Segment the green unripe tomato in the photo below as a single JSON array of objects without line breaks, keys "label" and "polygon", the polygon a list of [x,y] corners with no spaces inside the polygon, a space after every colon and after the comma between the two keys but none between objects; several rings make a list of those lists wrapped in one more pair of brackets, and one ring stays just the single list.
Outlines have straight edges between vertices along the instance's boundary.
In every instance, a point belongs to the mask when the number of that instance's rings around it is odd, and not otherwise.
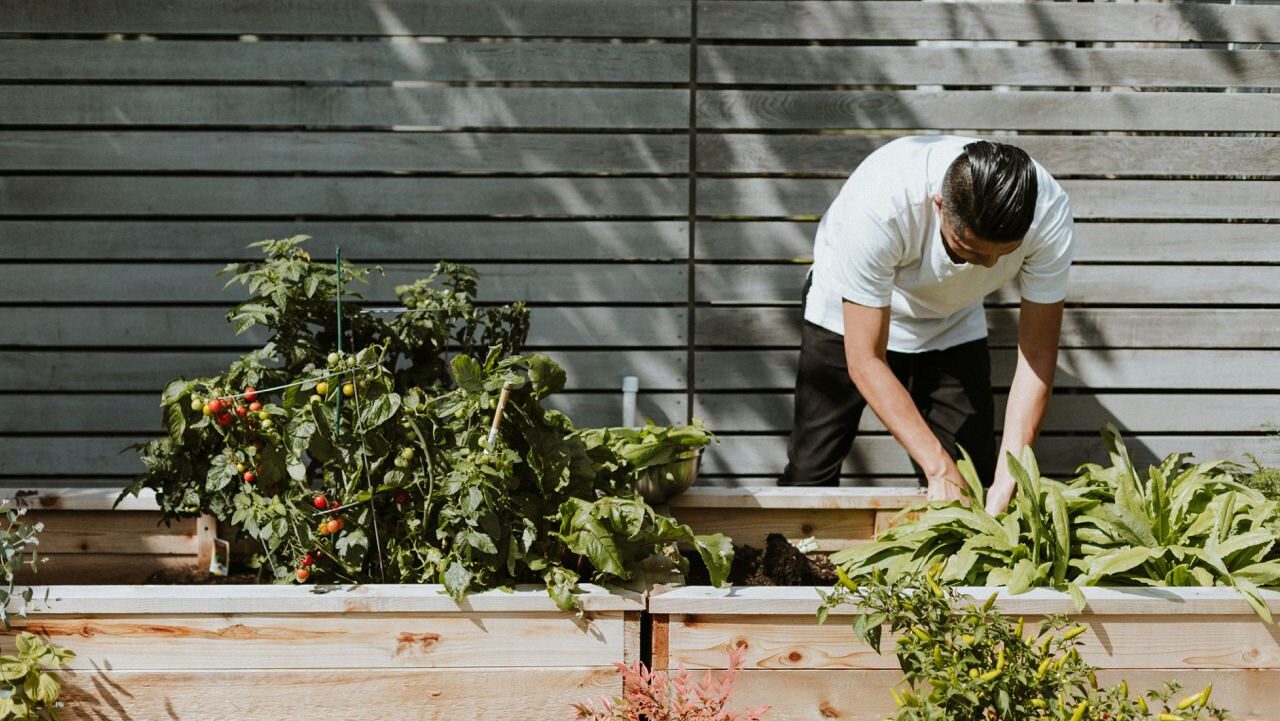
[{"label": "green unripe tomato", "polygon": [[323,399],[320,394],[316,393],[309,397],[309,402],[314,403],[320,403]]},{"label": "green unripe tomato", "polygon": [[338,364],[341,359],[341,357],[339,353],[335,351],[330,353],[327,358],[328,364],[329,366],[333,366]]},{"label": "green unripe tomato", "polygon": [[261,426],[263,430],[268,430],[273,427],[273,423],[269,418],[262,421]]},{"label": "green unripe tomato", "polygon": [[355,356],[347,356],[346,361],[345,359],[345,364],[347,368],[354,368],[357,362]]},{"label": "green unripe tomato", "polygon": [[406,447],[400,452],[400,457],[406,460],[411,460],[414,456],[414,449],[411,447]]},{"label": "green unripe tomato", "polygon": [[204,402],[200,399],[196,397],[192,397],[190,407],[192,411],[201,411],[204,406]]},{"label": "green unripe tomato", "polygon": [[260,411],[258,414],[260,420],[266,421],[270,418],[270,414],[266,411]]}]

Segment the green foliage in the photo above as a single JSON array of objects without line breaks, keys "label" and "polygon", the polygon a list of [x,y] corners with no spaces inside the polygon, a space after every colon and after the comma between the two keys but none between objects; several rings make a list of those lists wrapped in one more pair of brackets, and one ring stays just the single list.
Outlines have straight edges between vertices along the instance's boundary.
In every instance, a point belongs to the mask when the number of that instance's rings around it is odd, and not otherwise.
[{"label": "green foliage", "polygon": [[[882,569],[892,579],[941,564],[941,581],[969,585],[1005,585],[1012,594],[1042,585],[1067,590],[1082,608],[1081,585],[1230,586],[1240,591],[1264,620],[1272,618],[1257,589],[1280,582],[1280,560],[1275,552],[1275,526],[1280,516],[1280,505],[1233,479],[1231,465],[1221,462],[1191,464],[1187,453],[1172,454],[1142,477],[1134,468],[1117,430],[1108,424],[1103,433],[1112,465],[1086,464],[1075,479],[1064,484],[1041,476],[1029,448],[1019,460],[1008,458],[1019,489],[1008,511],[993,517],[985,511],[979,495],[968,507],[957,503],[929,503],[907,510],[921,515],[887,530],[876,542],[834,554],[831,559],[855,579]],[[972,476],[972,466],[965,460],[960,465],[967,478]]]},{"label": "green foliage", "polygon": [[17,610],[20,615],[25,615],[33,595],[31,587],[25,587],[15,595],[14,579],[23,566],[29,566],[33,573],[38,571],[38,555],[35,549],[39,542],[37,535],[43,528],[43,523],[29,524],[24,520],[26,509],[5,506],[4,513],[5,528],[0,533],[0,568],[4,581],[0,586],[0,623],[7,629],[9,625],[9,614],[15,599],[18,604]]},{"label": "green foliage", "polygon": [[[731,544],[721,535],[702,537],[644,504],[623,468],[624,463],[607,445],[587,443],[564,414],[542,407],[543,400],[564,387],[565,371],[545,355],[518,355],[529,327],[524,306],[480,307],[475,304],[476,274],[464,266],[442,263],[429,278],[395,289],[407,312],[392,320],[352,311],[343,326],[354,334],[355,354],[331,352],[337,340],[334,304],[349,280],[363,281],[370,270],[345,265],[340,287],[331,268],[311,261],[297,238],[263,243],[267,261],[228,267],[255,296],[229,313],[239,329],[263,324],[272,335],[265,347],[245,355],[220,376],[171,382],[161,399],[168,436],[139,446],[147,470],[125,493],[152,487],[167,518],[209,513],[235,527],[260,549],[252,564],[276,581],[442,583],[450,594],[542,581],[562,608],[575,608],[579,581],[634,585],[677,580],[686,568],[673,543],[693,543],[718,579],[726,577],[732,558]],[[491,447],[487,439],[504,386],[509,389],[499,436]],[[283,393],[257,395],[261,407],[248,411],[242,390],[285,385]]]},{"label": "green foliage", "polygon": [[706,447],[715,437],[698,419],[694,419],[691,425],[680,427],[665,427],[655,425],[650,419],[643,428],[617,427],[593,429],[582,429],[577,435],[592,447],[605,446],[622,462],[621,466],[633,476],[644,469],[670,462],[682,454]]},{"label": "green foliage", "polygon": [[927,573],[905,573],[892,580],[881,569],[868,574],[860,585],[849,580],[823,594],[818,616],[824,623],[830,611],[844,604],[857,604],[862,612],[853,617],[854,632],[879,652],[885,626],[897,639],[894,652],[905,675],[901,684],[891,691],[897,703],[893,721],[950,721],[957,719],[1009,720],[1050,719],[1057,721],[1133,721],[1153,719],[1187,721],[1230,718],[1225,711],[1210,704],[1211,688],[1174,701],[1179,689],[1175,683],[1132,698],[1126,683],[1110,688],[1099,687],[1094,670],[1078,653],[1086,630],[1060,615],[1046,617],[1029,635],[1022,619],[1014,623],[994,606],[995,596],[979,605],[934,581],[941,566],[936,566]]},{"label": "green foliage", "polygon": [[0,721],[55,721],[59,718],[57,703],[61,690],[61,685],[57,677],[48,671],[63,668],[74,659],[75,654],[67,649],[51,644],[28,632],[22,632],[16,638],[17,655],[0,656]]}]

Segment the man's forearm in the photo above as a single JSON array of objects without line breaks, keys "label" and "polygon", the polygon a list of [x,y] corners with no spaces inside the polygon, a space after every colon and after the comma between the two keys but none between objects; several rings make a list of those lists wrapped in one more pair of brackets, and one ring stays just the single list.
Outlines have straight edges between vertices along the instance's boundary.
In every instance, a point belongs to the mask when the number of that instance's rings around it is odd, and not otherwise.
[{"label": "man's forearm", "polygon": [[945,472],[949,457],[940,442],[924,420],[910,395],[883,359],[875,357],[850,362],[850,376],[860,393],[893,436],[908,452],[912,458],[930,478],[940,477]]},{"label": "man's forearm", "polygon": [[1024,447],[1033,445],[1038,435],[1039,429],[1052,392],[1053,374],[1056,358],[1056,352],[1049,357],[1039,359],[1033,363],[1020,353],[1006,408],[1001,447],[997,463],[1003,463],[1007,453],[1012,453],[1016,458]]}]

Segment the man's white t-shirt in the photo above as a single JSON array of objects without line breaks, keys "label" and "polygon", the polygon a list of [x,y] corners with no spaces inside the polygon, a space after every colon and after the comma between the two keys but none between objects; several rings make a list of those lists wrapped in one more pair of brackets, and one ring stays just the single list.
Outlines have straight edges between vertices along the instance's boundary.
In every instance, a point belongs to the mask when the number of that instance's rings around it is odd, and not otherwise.
[{"label": "man's white t-shirt", "polygon": [[974,138],[955,136],[914,136],[894,140],[870,154],[856,169],[821,220],[816,236],[811,287],[806,299],[805,320],[843,336],[843,299],[871,307],[891,307],[888,349],[899,352],[921,352],[947,348],[987,336],[983,298],[1018,275],[1023,299],[1052,304],[1066,298],[1069,268],[1074,254],[1073,221],[1068,197],[1056,180],[1036,162],[1038,194],[1033,221],[1018,249],[1001,257],[992,268],[952,262],[944,247],[933,194],[941,195],[946,170]]}]

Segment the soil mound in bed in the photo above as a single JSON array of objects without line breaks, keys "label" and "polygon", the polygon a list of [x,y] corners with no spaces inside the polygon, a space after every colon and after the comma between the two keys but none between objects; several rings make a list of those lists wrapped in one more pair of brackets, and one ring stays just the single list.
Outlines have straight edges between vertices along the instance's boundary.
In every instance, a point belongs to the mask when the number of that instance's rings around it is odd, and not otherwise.
[{"label": "soil mound in bed", "polygon": [[[735,555],[729,578],[730,584],[744,586],[830,586],[836,582],[835,568],[824,553],[803,553],[780,534],[768,534],[763,551],[751,546],[735,544]],[[710,585],[710,579],[706,569],[696,554],[685,554],[691,563],[687,581],[688,585]]]}]

